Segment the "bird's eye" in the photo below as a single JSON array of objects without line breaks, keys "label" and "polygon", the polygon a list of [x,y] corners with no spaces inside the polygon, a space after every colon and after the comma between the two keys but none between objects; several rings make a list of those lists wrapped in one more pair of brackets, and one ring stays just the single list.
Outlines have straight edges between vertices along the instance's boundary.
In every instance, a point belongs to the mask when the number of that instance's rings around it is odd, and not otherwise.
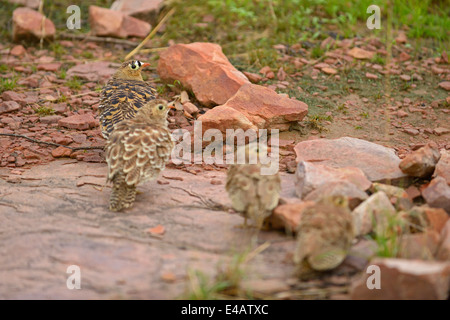
[{"label": "bird's eye", "polygon": [[133,64],[129,67],[131,67],[131,69],[136,69],[137,67],[137,66]]},{"label": "bird's eye", "polygon": [[158,104],[158,109],[161,110],[165,109],[164,108],[164,106],[160,104],[159,106]]}]

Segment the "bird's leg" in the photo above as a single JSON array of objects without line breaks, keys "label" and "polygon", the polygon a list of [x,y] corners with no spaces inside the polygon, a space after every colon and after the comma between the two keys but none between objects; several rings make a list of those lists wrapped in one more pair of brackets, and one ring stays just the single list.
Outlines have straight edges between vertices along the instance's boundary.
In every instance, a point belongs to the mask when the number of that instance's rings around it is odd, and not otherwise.
[{"label": "bird's leg", "polygon": [[124,208],[122,198],[120,194],[121,193],[120,189],[121,190],[120,184],[116,184],[118,183],[114,184],[112,189],[111,192],[109,206],[110,211],[116,211],[114,212],[120,211]]},{"label": "bird's leg", "polygon": [[249,225],[248,225],[247,221],[248,219],[245,215],[244,217],[244,223],[242,224],[236,225],[235,228],[246,229],[253,227]]},{"label": "bird's leg", "polygon": [[114,177],[113,182],[113,186],[111,192],[109,205],[109,209],[116,212],[128,208],[132,206],[134,202],[136,189],[135,186],[128,186],[125,181],[125,177],[123,173],[121,173]]},{"label": "bird's leg", "polygon": [[262,222],[258,222],[255,227],[259,230],[266,231],[270,230],[270,228],[268,224],[263,221]]},{"label": "bird's leg", "polygon": [[296,274],[301,281],[306,281],[314,279],[320,276],[321,273],[312,269],[308,262],[305,260],[303,260],[298,267]]},{"label": "bird's leg", "polygon": [[260,230],[267,231],[271,230],[270,225],[267,220],[264,220],[261,225]]},{"label": "bird's leg", "polygon": [[124,201],[123,199],[124,205],[123,203],[124,208],[131,208],[134,204],[136,196],[137,191],[136,186],[130,186],[126,185],[125,188],[126,188],[126,192],[124,196]]}]

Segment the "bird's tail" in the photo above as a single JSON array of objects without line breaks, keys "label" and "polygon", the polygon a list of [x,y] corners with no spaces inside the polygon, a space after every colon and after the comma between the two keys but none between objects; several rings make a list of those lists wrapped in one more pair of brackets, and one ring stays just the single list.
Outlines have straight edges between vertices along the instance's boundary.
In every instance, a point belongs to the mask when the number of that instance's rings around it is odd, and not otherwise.
[{"label": "bird's tail", "polygon": [[265,219],[271,215],[271,211],[261,207],[262,206],[256,205],[251,205],[247,208],[247,212],[248,218],[249,218],[254,222],[255,226],[257,229],[261,229],[264,225]]},{"label": "bird's tail", "polygon": [[119,178],[114,182],[110,198],[110,202],[109,207],[111,211],[120,211],[124,209],[132,207],[134,203],[136,195],[136,186],[132,185],[132,186],[128,185],[123,179]]},{"label": "bird's tail", "polygon": [[342,263],[346,256],[346,251],[340,248],[333,247],[329,247],[324,249],[319,252],[312,255],[308,257],[308,262],[314,270],[321,271],[330,270],[335,268]]}]

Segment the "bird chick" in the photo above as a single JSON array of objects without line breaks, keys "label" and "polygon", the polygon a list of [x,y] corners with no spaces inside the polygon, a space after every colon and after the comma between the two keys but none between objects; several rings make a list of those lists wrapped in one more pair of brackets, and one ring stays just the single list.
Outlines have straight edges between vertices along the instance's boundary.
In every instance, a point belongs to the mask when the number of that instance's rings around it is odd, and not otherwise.
[{"label": "bird chick", "polygon": [[[226,190],[232,203],[232,208],[244,216],[244,223],[243,227],[247,227],[247,219],[251,219],[256,225],[259,230],[263,226],[264,220],[271,215],[273,209],[278,205],[281,188],[281,181],[278,173],[271,175],[262,175],[261,170],[263,166],[259,160],[261,153],[267,152],[267,148],[259,148],[256,142],[237,148],[238,153],[245,154],[245,164],[232,164],[228,170],[226,184]],[[256,159],[256,163],[249,160]]]},{"label": "bird chick", "polygon": [[143,81],[141,72],[143,68],[150,65],[137,60],[131,60],[121,64],[119,68],[105,86],[102,90],[100,99],[99,112],[99,117],[102,134],[106,140],[114,129],[115,125],[126,119],[130,119],[134,117],[139,109],[146,103],[151,100],[156,98],[156,90]]},{"label": "bird chick", "polygon": [[117,124],[106,145],[106,159],[108,166],[108,174],[107,181],[113,183],[109,207],[113,211],[119,211],[131,207],[135,201],[136,191],[136,186],[149,180],[155,179],[164,168],[170,157],[171,152],[174,146],[171,138],[171,134],[168,128],[167,115],[169,108],[165,100],[155,99],[145,104],[136,114],[134,118],[123,121]]},{"label": "bird chick", "polygon": [[297,232],[297,242],[294,257],[294,261],[298,267],[299,276],[304,279],[308,279],[325,271],[333,269],[339,266],[345,258],[351,246],[352,241],[354,237],[353,232],[353,225],[351,213],[348,207],[348,201],[345,197],[339,196],[333,196],[331,197],[323,197],[313,205],[309,207],[302,213]]}]

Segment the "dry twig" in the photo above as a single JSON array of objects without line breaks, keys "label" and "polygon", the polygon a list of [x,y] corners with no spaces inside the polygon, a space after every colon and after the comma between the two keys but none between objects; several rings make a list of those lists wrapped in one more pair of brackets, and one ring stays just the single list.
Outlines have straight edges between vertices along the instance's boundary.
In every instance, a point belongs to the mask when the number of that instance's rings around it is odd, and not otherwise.
[{"label": "dry twig", "polygon": [[109,37],[101,37],[93,36],[82,34],[76,34],[61,32],[62,33],[58,33],[58,37],[65,39],[76,39],[78,40],[89,41],[107,43],[111,43],[129,46],[134,47],[138,45],[138,43],[131,41],[122,39],[118,39]]},{"label": "dry twig", "polygon": [[189,190],[187,190],[183,188],[171,186],[171,188],[173,188],[181,190],[187,193],[187,194],[200,200],[200,202],[208,208],[208,209],[216,211],[227,211],[232,209],[215,201],[211,199],[206,198],[201,195]]},{"label": "dry twig", "polygon": [[175,8],[172,8],[161,20],[157,25],[141,43],[126,56],[124,60],[128,60],[133,56],[150,40],[158,31],[170,16],[172,16],[175,11]]}]

